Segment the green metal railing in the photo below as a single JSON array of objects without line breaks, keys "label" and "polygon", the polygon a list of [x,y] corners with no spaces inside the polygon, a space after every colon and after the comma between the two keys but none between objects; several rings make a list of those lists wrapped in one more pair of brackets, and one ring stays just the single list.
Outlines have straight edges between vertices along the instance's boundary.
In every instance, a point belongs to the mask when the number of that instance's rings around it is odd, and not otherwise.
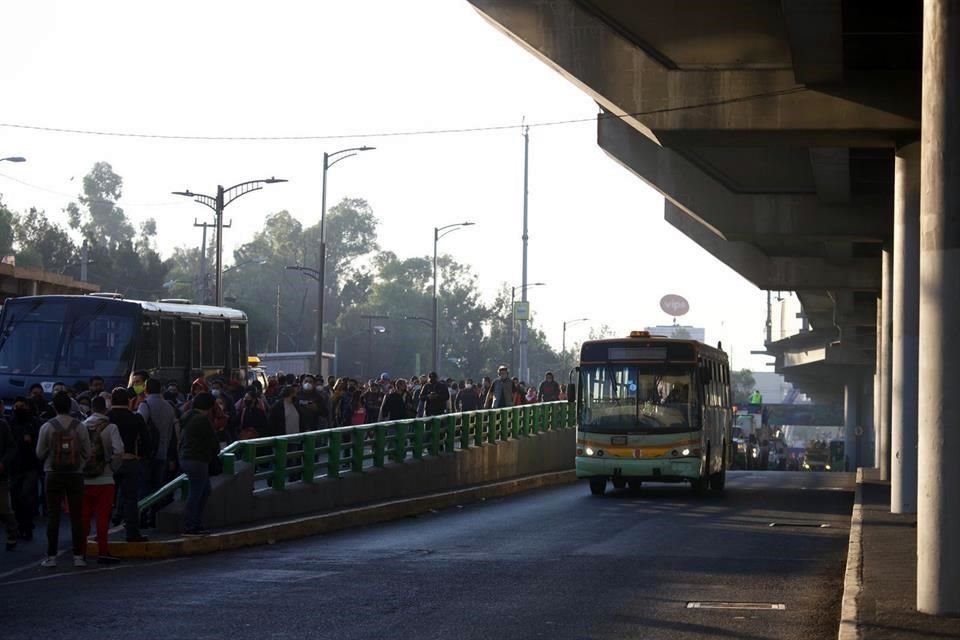
[{"label": "green metal railing", "polygon": [[[575,426],[575,403],[551,402],[511,408],[487,410],[328,429],[304,433],[237,441],[224,448],[219,455],[225,475],[235,475],[237,459],[253,465],[255,482],[265,480],[273,490],[282,490],[291,482],[313,483],[319,477],[337,478],[346,473],[363,473],[366,469],[383,467],[387,461],[396,462],[439,455],[446,452],[532,436],[544,432]],[[138,507],[141,512],[167,499],[179,490],[184,500],[189,490],[187,476],[182,474],[140,501]]]}]

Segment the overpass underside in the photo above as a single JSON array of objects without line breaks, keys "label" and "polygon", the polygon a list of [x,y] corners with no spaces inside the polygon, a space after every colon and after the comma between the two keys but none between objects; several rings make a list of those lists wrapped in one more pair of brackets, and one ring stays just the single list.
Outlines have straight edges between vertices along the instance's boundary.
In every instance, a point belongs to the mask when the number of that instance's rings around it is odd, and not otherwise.
[{"label": "overpass underside", "polygon": [[[950,297],[960,299],[960,190],[960,138],[956,134],[960,103],[960,0],[727,0],[644,1],[624,0],[469,0],[491,23],[593,97],[599,105],[598,143],[605,152],[665,197],[664,219],[760,288],[798,292],[811,331],[766,345],[781,373],[813,396],[843,398],[848,438],[863,455],[851,463],[879,466],[883,475],[893,479],[894,511],[919,510],[919,535],[932,551],[919,562],[918,606],[923,611],[960,613],[960,515],[948,510],[948,498],[960,485],[960,472],[940,473],[960,452],[960,429],[947,429],[960,407],[942,377],[960,361],[960,341],[946,328],[960,324],[960,303],[948,304]],[[921,390],[919,458],[936,473],[921,472],[917,495],[918,385]]]}]

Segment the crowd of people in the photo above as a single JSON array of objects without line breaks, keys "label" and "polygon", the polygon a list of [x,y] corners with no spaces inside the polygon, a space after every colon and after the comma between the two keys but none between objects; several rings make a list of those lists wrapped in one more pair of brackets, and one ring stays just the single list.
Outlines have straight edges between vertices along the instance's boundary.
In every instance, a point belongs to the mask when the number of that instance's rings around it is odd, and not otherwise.
[{"label": "crowd of people", "polygon": [[60,525],[65,505],[70,518],[74,566],[86,566],[86,540],[95,521],[99,564],[117,561],[109,552],[108,527],[123,525],[127,542],[147,542],[142,530],[154,527],[156,514],[171,498],[140,513],[137,502],[184,472],[190,484],[185,512],[184,534],[203,535],[202,516],[210,490],[210,476],[218,474],[218,451],[234,440],[307,432],[319,429],[564,400],[566,391],[548,371],[539,386],[525,385],[501,365],[495,378],[457,380],[440,378],[436,373],[393,379],[386,373],[369,380],[278,373],[267,378],[266,388],[257,379],[248,384],[240,377],[197,377],[185,394],[176,382],[164,382],[141,370],[132,374],[130,387],[106,390],[100,376],[70,387],[62,383],[54,384],[49,402],[41,384],[33,385],[27,396],[15,398],[9,418],[0,420],[0,521],[6,529],[6,550],[14,550],[20,542],[32,542],[36,517],[47,516],[47,554],[41,566],[56,567]]}]

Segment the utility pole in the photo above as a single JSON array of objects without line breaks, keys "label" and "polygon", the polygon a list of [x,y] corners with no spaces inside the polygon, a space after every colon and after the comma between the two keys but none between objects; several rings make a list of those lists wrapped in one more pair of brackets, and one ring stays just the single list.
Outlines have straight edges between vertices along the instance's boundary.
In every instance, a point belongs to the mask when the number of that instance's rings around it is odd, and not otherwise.
[{"label": "utility pole", "polygon": [[81,257],[80,280],[84,282],[88,281],[88,256],[89,254],[87,241],[85,239],[81,247]]},{"label": "utility pole", "polygon": [[[207,269],[207,259],[206,255],[207,247],[207,228],[215,225],[205,221],[200,224],[195,218],[193,226],[203,228],[199,263],[200,283],[200,297],[199,302],[202,304],[208,304],[208,281],[209,275]],[[232,222],[223,225],[223,228],[231,228]]]},{"label": "utility pole", "polygon": [[[522,251],[522,265],[521,302],[527,302],[528,254],[528,195],[529,127],[525,125],[523,129],[524,146],[523,208]],[[523,380],[529,381],[528,349],[527,322],[526,314],[520,320],[519,345],[519,367],[518,376]]]},{"label": "utility pole", "polygon": [[280,309],[281,293],[281,289],[280,285],[277,285],[276,300],[276,330],[275,353],[279,353],[280,335]]}]

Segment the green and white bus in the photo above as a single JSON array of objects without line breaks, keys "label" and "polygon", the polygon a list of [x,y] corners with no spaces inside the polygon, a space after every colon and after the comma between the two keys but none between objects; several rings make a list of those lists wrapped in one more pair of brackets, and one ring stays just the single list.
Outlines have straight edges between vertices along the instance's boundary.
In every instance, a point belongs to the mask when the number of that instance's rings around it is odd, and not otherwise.
[{"label": "green and white bus", "polygon": [[573,373],[579,382],[568,400],[577,403],[576,476],[588,479],[592,495],[602,495],[610,479],[616,488],[637,487],[643,482],[690,482],[695,492],[724,489],[727,469],[731,461],[732,418],[729,365],[727,355],[722,350],[694,341],[653,336],[644,331],[633,331],[628,338],[587,341],[582,346],[579,366]]}]

